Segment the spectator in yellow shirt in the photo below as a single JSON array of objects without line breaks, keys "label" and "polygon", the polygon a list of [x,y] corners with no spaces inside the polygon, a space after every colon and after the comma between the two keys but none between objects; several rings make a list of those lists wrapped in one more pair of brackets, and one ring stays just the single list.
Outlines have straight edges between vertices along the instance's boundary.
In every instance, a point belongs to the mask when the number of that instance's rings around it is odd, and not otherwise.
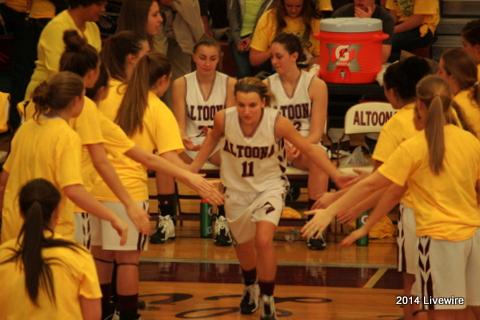
[{"label": "spectator in yellow shirt", "polygon": [[469,131],[480,139],[480,86],[477,77],[477,66],[465,50],[458,48],[454,48],[443,53],[440,59],[438,67],[438,75],[442,77],[448,83],[453,94],[457,113],[465,129]]},{"label": "spectator in yellow shirt", "polygon": [[425,47],[432,44],[434,40],[435,31],[440,19],[439,0],[387,0],[385,7],[389,10],[396,21],[396,25],[394,28],[394,34],[392,38],[392,52],[390,57],[390,61],[394,61],[399,58],[401,50],[409,51],[416,48]]},{"label": "spectator in yellow shirt", "polygon": [[0,293],[0,319],[99,319],[101,311],[100,301],[101,293],[96,271],[92,257],[86,249],[72,242],[61,237],[53,231],[58,219],[58,207],[62,196],[52,183],[44,179],[35,179],[30,181],[20,190],[19,195],[20,212],[24,219],[20,234],[17,239],[12,239],[0,246],[0,279],[2,286]]},{"label": "spectator in yellow shirt", "polygon": [[[320,25],[320,11],[332,11],[331,2],[327,0],[321,1],[316,7],[315,2],[308,0],[281,0],[276,2],[274,7],[264,12],[257,22],[250,46],[250,62],[252,66],[259,66],[267,62],[271,57],[270,47],[276,35],[282,32],[292,33],[298,36],[302,42],[302,46],[307,54],[307,60],[302,63],[312,63],[314,58],[319,55],[319,41],[314,38],[314,34],[319,31]],[[271,67],[266,68],[271,70]]]},{"label": "spectator in yellow shirt", "polygon": [[461,33],[463,46],[465,50],[472,58],[477,65],[477,78],[480,82],[480,19],[476,20],[473,20],[467,23],[463,28]]},{"label": "spectator in yellow shirt", "polygon": [[45,27],[40,36],[37,48],[37,56],[36,67],[26,90],[25,99],[29,99],[33,91],[41,82],[46,80],[55,73],[58,72],[60,59],[65,47],[63,40],[64,31],[72,29],[77,31],[91,45],[98,51],[100,51],[101,45],[101,41],[99,29],[95,22],[99,19],[101,15],[105,10],[107,0],[69,0],[70,8],[62,12],[53,18]]}]

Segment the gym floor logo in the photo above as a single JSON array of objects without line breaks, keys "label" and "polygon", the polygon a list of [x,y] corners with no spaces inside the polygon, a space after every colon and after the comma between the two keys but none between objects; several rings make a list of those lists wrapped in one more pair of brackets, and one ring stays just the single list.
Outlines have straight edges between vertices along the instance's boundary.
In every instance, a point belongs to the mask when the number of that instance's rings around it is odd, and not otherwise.
[{"label": "gym floor logo", "polygon": [[[188,310],[177,313],[174,317],[181,319],[214,319],[217,317],[233,314],[239,314],[241,309],[237,306],[232,306],[230,307],[218,307],[195,309]],[[171,304],[185,301],[193,298],[193,294],[181,293],[160,293],[156,294],[144,294],[138,298],[146,300],[145,310],[160,310],[160,305]],[[319,297],[291,296],[293,297],[275,297],[275,303],[277,307],[283,303],[288,302],[306,304],[311,304],[332,303],[331,299]],[[205,297],[205,301],[216,301],[226,299],[234,299],[235,305],[239,302],[241,295],[233,294],[235,295],[220,295]],[[277,317],[289,317],[293,315],[292,311],[277,308]]]}]

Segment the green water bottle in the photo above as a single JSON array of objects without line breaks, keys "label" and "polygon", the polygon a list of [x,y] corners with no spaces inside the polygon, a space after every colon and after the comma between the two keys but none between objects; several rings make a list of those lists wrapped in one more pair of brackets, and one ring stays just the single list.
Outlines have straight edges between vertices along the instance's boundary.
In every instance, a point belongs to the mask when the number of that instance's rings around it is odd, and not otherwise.
[{"label": "green water bottle", "polygon": [[200,205],[200,234],[201,238],[211,238],[212,236],[212,219],[211,206],[206,199],[202,199]]},{"label": "green water bottle", "polygon": [[[357,218],[356,223],[356,227],[357,229],[362,227],[366,222],[367,217],[368,219],[368,211],[364,211],[366,212],[361,213],[359,217]],[[368,236],[368,234],[361,238],[360,238],[357,240],[356,241],[357,246],[368,246],[369,241]]]}]

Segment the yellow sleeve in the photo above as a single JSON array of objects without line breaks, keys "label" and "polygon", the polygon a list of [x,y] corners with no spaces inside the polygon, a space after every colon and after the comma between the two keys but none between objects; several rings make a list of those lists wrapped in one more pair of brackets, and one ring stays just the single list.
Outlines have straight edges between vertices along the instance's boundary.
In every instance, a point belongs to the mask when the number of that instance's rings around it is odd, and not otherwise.
[{"label": "yellow sleeve", "polygon": [[315,56],[318,57],[320,54],[320,41],[313,36],[318,33],[320,30],[320,20],[318,19],[313,19],[312,22],[312,33],[310,37],[310,41],[312,42],[312,47],[309,51]]},{"label": "yellow sleeve", "polygon": [[134,142],[130,139],[118,125],[113,122],[100,112],[99,111],[100,123],[104,140],[105,138],[104,146],[108,153],[113,154],[122,154],[126,152],[135,146]]},{"label": "yellow sleeve", "polygon": [[56,26],[52,25],[51,27],[47,26],[42,33],[38,45],[38,51],[43,51],[43,55],[39,54],[39,56],[43,56],[44,65],[50,75],[59,71],[59,62],[62,55],[65,49],[65,45],[63,41],[63,34],[65,30],[62,25]]},{"label": "yellow sleeve", "polygon": [[72,127],[78,134],[81,140],[82,145],[95,144],[104,142],[99,117],[99,112],[95,105],[93,101],[85,99],[84,107],[82,111],[78,117],[72,120]]},{"label": "yellow sleeve", "polygon": [[77,134],[73,131],[57,138],[59,139],[56,146],[55,163],[55,167],[54,174],[56,182],[62,189],[66,186],[78,184],[83,184],[81,173],[81,147],[80,140]]},{"label": "yellow sleeve", "polygon": [[391,118],[382,128],[372,156],[373,159],[381,162],[385,162],[394,152],[402,141],[400,136],[398,136],[399,130],[402,130],[401,126],[398,126],[395,118]]},{"label": "yellow sleeve", "polygon": [[275,17],[274,12],[270,9],[263,13],[259,19],[254,31],[250,47],[254,49],[262,52],[266,52],[269,48],[275,34],[276,30],[276,23],[274,19]]},{"label": "yellow sleeve", "polygon": [[80,271],[81,276],[79,288],[79,295],[88,299],[98,299],[102,297],[100,286],[95,265],[92,256],[87,252],[82,251],[79,258],[84,262],[77,265],[82,266],[79,271]]},{"label": "yellow sleeve", "polygon": [[409,153],[406,144],[410,141],[406,140],[408,141],[403,142],[387,160],[384,164],[379,167],[378,172],[397,185],[404,186],[411,174],[414,170],[415,166],[415,160],[410,152]]},{"label": "yellow sleeve", "polygon": [[437,14],[437,10],[438,4],[438,0],[416,0],[415,2],[414,0],[414,5],[413,14],[426,15],[433,15]]},{"label": "yellow sleeve", "polygon": [[164,104],[160,100],[160,104],[156,105],[158,106],[152,114],[154,116],[149,120],[154,121],[154,125],[152,127],[153,137],[155,145],[159,154],[171,151],[184,149],[183,142],[181,138],[179,127],[175,117],[174,116],[172,111]]},{"label": "yellow sleeve", "polygon": [[331,0],[318,0],[317,4],[320,11],[333,11],[333,6],[332,8]]}]

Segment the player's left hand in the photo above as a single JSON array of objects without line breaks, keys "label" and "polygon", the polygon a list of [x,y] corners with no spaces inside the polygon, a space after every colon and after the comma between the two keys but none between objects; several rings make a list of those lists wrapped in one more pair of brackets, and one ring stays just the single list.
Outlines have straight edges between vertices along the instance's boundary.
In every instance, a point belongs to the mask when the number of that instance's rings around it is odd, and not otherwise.
[{"label": "player's left hand", "polygon": [[202,198],[207,200],[210,204],[219,205],[223,204],[224,200],[223,194],[219,191],[217,187],[202,177],[201,175],[191,173],[188,178],[188,186],[197,192]]},{"label": "player's left hand", "polygon": [[307,211],[303,214],[312,215],[314,214],[314,216],[301,230],[302,236],[306,238],[314,238],[321,234],[327,228],[334,216],[326,210],[322,209],[313,210]]}]

